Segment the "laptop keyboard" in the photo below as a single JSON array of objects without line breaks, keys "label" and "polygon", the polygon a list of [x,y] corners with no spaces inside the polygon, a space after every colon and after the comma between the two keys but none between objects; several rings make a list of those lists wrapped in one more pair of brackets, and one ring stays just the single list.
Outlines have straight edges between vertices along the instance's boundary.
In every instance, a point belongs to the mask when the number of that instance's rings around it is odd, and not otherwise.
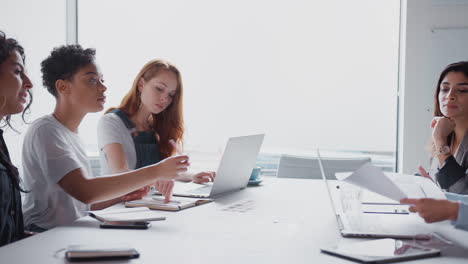
[{"label": "laptop keyboard", "polygon": [[350,228],[353,230],[358,231],[375,231],[381,229],[379,223],[379,216],[375,215],[368,215],[364,214],[354,215],[349,215],[349,214],[345,216]]}]

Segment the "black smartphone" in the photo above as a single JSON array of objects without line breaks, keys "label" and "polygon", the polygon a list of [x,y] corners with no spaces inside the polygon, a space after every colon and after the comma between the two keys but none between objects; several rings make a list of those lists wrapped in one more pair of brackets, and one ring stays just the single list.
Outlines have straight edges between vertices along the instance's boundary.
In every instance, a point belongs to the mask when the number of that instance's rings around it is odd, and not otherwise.
[{"label": "black smartphone", "polygon": [[125,229],[148,229],[151,225],[151,223],[147,221],[132,222],[114,221],[108,221],[100,224],[100,228],[106,228]]},{"label": "black smartphone", "polygon": [[139,253],[134,248],[123,246],[88,246],[77,245],[73,246],[69,246],[64,256],[70,261],[88,261],[109,260],[128,259],[139,258]]}]

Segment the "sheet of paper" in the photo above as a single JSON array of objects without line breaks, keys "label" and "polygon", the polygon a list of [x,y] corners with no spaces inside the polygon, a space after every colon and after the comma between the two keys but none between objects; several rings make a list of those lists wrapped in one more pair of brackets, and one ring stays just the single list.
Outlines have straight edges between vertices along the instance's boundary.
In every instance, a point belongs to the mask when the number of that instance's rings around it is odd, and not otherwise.
[{"label": "sheet of paper", "polygon": [[337,179],[350,183],[369,190],[393,200],[398,201],[402,199],[407,197],[404,191],[396,184],[382,172],[382,170],[374,166],[369,163],[366,163],[353,173],[351,175],[341,174],[336,174]]}]

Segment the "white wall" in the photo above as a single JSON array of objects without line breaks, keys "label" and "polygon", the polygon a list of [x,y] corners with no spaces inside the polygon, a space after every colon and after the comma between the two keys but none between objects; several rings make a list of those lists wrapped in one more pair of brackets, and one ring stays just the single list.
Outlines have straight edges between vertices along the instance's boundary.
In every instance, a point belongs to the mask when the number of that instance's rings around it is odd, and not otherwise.
[{"label": "white wall", "polygon": [[402,10],[400,68],[400,79],[399,144],[398,171],[406,173],[415,173],[419,164],[427,167],[429,162],[429,153],[426,149],[430,139],[430,132],[429,123],[432,118],[433,108],[433,96],[438,72],[434,74],[433,55],[436,51],[433,46],[431,29],[468,27],[468,0],[402,0]]}]

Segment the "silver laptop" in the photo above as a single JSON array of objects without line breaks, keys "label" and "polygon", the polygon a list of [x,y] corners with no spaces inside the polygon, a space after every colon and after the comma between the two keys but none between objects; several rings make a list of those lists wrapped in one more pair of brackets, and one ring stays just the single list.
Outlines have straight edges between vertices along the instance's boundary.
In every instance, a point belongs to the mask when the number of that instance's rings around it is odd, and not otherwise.
[{"label": "silver laptop", "polygon": [[247,186],[252,170],[255,167],[258,154],[264,138],[264,134],[260,134],[258,135],[254,135],[237,137],[233,137],[229,139],[226,146],[218,168],[214,182],[207,184],[176,183],[173,193],[174,196],[178,196],[200,198],[212,198],[220,195],[239,190]]},{"label": "silver laptop", "polygon": [[[320,155],[319,150],[317,150],[317,155],[322,178],[327,190],[332,209],[336,217],[337,223],[342,236],[347,237],[387,238],[430,239],[430,235],[433,231],[430,225],[424,223],[424,221],[415,214],[368,214],[360,212],[351,216],[343,211],[340,202],[340,186],[335,180],[332,184],[325,176],[325,172]],[[334,198],[337,198],[335,202]]]}]

